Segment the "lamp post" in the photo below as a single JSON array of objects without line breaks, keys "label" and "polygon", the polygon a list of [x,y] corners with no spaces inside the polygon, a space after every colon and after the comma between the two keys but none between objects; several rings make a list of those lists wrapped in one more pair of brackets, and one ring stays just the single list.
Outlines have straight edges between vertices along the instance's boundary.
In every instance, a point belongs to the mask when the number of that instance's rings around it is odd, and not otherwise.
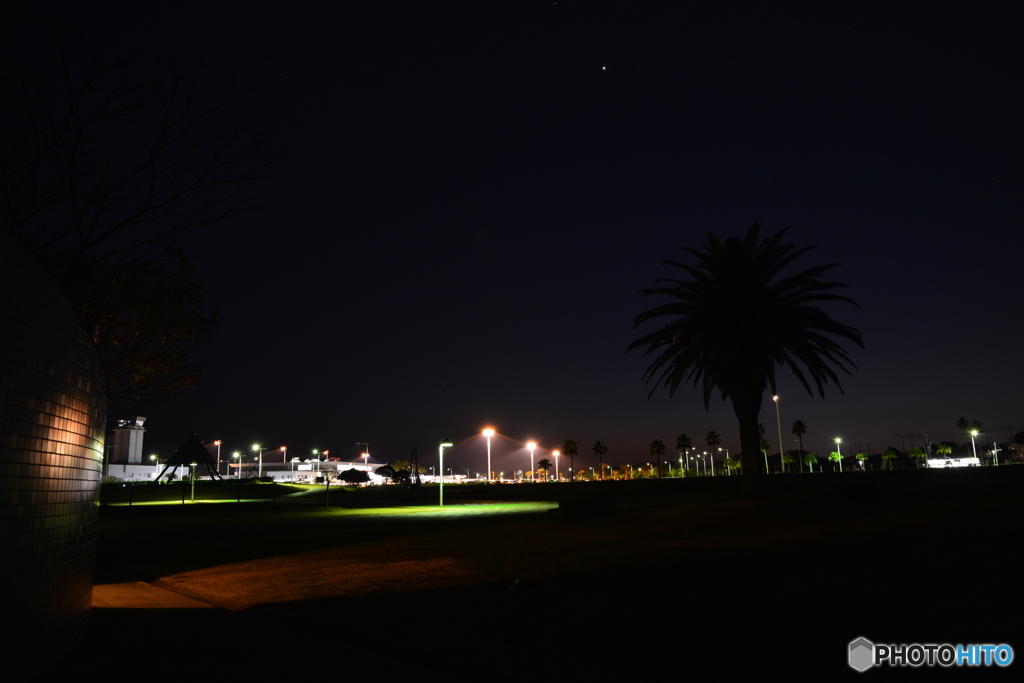
[{"label": "lamp post", "polygon": [[368,464],[369,448],[369,444],[366,442],[357,442],[356,445],[362,445],[366,447],[363,453],[361,453],[361,457],[364,457],[364,465]]},{"label": "lamp post", "polygon": [[974,458],[977,459],[977,453],[976,448],[975,437],[979,434],[978,430],[970,430],[970,434],[972,442],[972,449]]},{"label": "lamp post", "polygon": [[278,449],[281,450],[283,455],[282,462],[283,464],[288,462],[287,461],[287,448],[286,446],[282,446]]},{"label": "lamp post", "polygon": [[495,434],[495,430],[492,428],[486,428],[483,433],[487,440],[487,480],[488,482],[492,481],[491,456],[491,437]]},{"label": "lamp post", "polygon": [[841,442],[841,438],[837,437],[836,436],[835,441],[837,448],[837,453],[839,457],[839,465],[840,473],[842,473],[842,462],[841,445],[840,447]]},{"label": "lamp post", "polygon": [[783,450],[783,445],[781,429],[781,425],[780,410],[779,406],[780,400],[778,395],[774,395],[773,400],[775,404],[777,419],[777,424],[780,453],[780,473],[785,473],[785,464]]},{"label": "lamp post", "polygon": [[295,463],[300,461],[299,460],[298,458],[294,458],[291,461],[292,479],[293,485],[295,482]]},{"label": "lamp post", "polygon": [[558,463],[559,459],[560,451],[556,449],[552,452],[555,457],[556,477],[556,483],[559,479],[559,468]]},{"label": "lamp post", "polygon": [[155,453],[149,457],[153,460],[154,464],[154,481],[159,472],[159,462],[158,457]]},{"label": "lamp post", "polygon": [[241,479],[242,469],[242,463],[241,459],[242,453],[238,451],[233,452],[233,457],[237,460],[237,464],[238,472],[237,478]]},{"label": "lamp post", "polygon": [[216,440],[212,443],[217,446],[217,450],[216,469],[219,476],[220,472],[219,468],[220,462],[222,440]]},{"label": "lamp post", "polygon": [[258,477],[262,477],[262,453],[263,447],[257,443],[252,446],[252,450],[258,452],[259,456],[258,465]]},{"label": "lamp post", "polygon": [[443,507],[443,494],[444,474],[443,457],[444,449],[448,447],[452,447],[453,443],[448,439],[443,439],[439,445],[439,463],[440,475],[439,498],[439,507]]},{"label": "lamp post", "polygon": [[535,482],[535,470],[533,465],[533,461],[534,451],[536,447],[536,443],[531,441],[527,445],[530,455],[529,454],[530,466],[531,466],[529,470],[524,470],[524,481],[525,479],[525,472],[530,471],[534,473],[531,477],[531,481]]}]

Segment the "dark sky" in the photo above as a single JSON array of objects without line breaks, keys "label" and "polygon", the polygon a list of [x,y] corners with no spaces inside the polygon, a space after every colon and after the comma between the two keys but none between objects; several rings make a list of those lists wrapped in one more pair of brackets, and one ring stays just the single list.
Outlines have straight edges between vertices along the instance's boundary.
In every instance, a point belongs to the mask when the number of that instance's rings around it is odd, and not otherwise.
[{"label": "dark sky", "polygon": [[[480,429],[490,424],[513,440],[536,439],[546,448],[573,437],[589,462],[593,441],[606,441],[612,463],[645,461],[650,440],[719,431],[732,451],[740,446],[731,406],[715,400],[707,413],[697,390],[648,395],[641,353],[626,353],[634,316],[658,302],[637,293],[671,272],[659,264],[703,243],[707,233],[740,235],[756,220],[797,244],[817,246],[802,263],[841,263],[833,272],[861,308],[838,305],[830,313],[862,331],[867,349],[849,349],[859,371],[813,399],[787,373],[779,382],[786,449],[795,447],[788,425],[800,418],[809,426],[804,447],[827,454],[833,437],[877,451],[921,438],[963,440],[954,427],[957,417],[982,420],[993,439],[1023,429],[1020,264],[1022,233],[1021,24],[994,10],[935,2],[902,11],[857,3],[839,7],[708,5],[656,9],[571,2],[433,7],[435,3],[281,4],[274,9],[187,3],[107,5],[101,12],[68,9],[63,19],[106,54],[160,54],[214,62],[260,89],[237,114],[270,129],[286,157],[259,188],[261,208],[237,221],[178,237],[196,259],[222,321],[216,335],[196,356],[210,365],[202,382],[177,400],[116,409],[112,417],[148,416],[147,449],[167,454],[191,431],[230,450],[286,444],[295,456],[326,448],[347,459],[368,440],[375,461],[405,459],[414,445],[427,460],[443,435],[467,444],[454,449],[453,464],[482,472]],[[770,399],[762,415],[774,451],[778,440]],[[507,442],[495,468],[523,465]]]}]

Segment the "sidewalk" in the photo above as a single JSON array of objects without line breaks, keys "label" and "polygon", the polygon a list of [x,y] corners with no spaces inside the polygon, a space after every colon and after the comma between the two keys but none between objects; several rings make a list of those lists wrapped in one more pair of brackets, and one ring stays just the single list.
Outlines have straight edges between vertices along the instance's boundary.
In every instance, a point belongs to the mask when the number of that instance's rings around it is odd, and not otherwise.
[{"label": "sidewalk", "polygon": [[97,609],[109,608],[118,609],[146,608],[167,609],[211,609],[213,606],[186,596],[160,588],[144,582],[130,582],[95,585],[93,589],[92,608]]}]

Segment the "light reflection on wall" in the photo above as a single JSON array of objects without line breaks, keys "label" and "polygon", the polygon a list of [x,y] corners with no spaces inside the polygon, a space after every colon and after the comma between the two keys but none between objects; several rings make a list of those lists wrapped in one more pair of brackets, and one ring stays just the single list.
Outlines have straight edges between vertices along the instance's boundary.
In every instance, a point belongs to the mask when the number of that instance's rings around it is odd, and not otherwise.
[{"label": "light reflection on wall", "polygon": [[91,342],[56,285],[5,226],[0,225],[0,358],[0,590],[3,621],[10,626],[4,643],[23,661],[48,662],[69,649],[85,634],[91,602],[98,498],[103,448],[106,402],[101,369]]}]

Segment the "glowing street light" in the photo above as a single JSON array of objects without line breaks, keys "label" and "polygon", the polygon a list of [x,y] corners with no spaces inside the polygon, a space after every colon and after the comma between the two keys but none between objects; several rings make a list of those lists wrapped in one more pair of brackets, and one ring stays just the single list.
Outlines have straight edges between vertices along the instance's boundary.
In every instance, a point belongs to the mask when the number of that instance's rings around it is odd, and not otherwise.
[{"label": "glowing street light", "polygon": [[443,507],[443,492],[444,476],[443,457],[444,449],[447,448],[453,447],[453,443],[448,439],[443,439],[439,445],[439,464],[440,476],[439,499],[439,507]]},{"label": "glowing street light", "polygon": [[559,468],[558,463],[559,459],[560,451],[556,449],[552,452],[555,457],[556,477],[556,483],[559,479]]},{"label": "glowing street light", "polygon": [[219,466],[220,464],[221,450],[222,440],[216,440],[212,443],[217,446],[217,451],[216,468],[219,476],[220,472]]},{"label": "glowing street light", "polygon": [[977,453],[976,448],[975,437],[979,434],[979,430],[971,430],[970,433],[972,444],[973,455],[976,460],[977,458]]},{"label": "glowing street light", "polygon": [[530,480],[535,482],[535,468],[533,467],[533,463],[534,451],[537,447],[536,443],[531,441],[527,444],[530,454],[529,456],[531,469],[529,470],[524,470],[524,481],[525,479],[525,471],[529,471],[534,472]]},{"label": "glowing street light", "polygon": [[251,447],[253,451],[258,451],[259,455],[259,461],[258,476],[262,478],[262,452],[263,448],[260,444],[255,444]]},{"label": "glowing street light", "polygon": [[841,438],[837,437],[834,440],[836,444],[837,448],[837,453],[839,456],[839,463],[840,473],[842,473],[842,462],[841,445],[840,447],[841,442]]},{"label": "glowing street light", "polygon": [[237,459],[238,474],[238,478],[241,479],[242,469],[242,463],[241,459],[242,453],[238,451],[233,452],[233,458]]},{"label": "glowing street light", "polygon": [[492,482],[491,455],[491,437],[495,434],[495,430],[492,428],[485,428],[482,433],[487,438],[487,480]]},{"label": "glowing street light", "polygon": [[278,449],[282,451],[283,456],[282,463],[286,463],[287,461],[287,448],[286,446],[282,446]]}]

